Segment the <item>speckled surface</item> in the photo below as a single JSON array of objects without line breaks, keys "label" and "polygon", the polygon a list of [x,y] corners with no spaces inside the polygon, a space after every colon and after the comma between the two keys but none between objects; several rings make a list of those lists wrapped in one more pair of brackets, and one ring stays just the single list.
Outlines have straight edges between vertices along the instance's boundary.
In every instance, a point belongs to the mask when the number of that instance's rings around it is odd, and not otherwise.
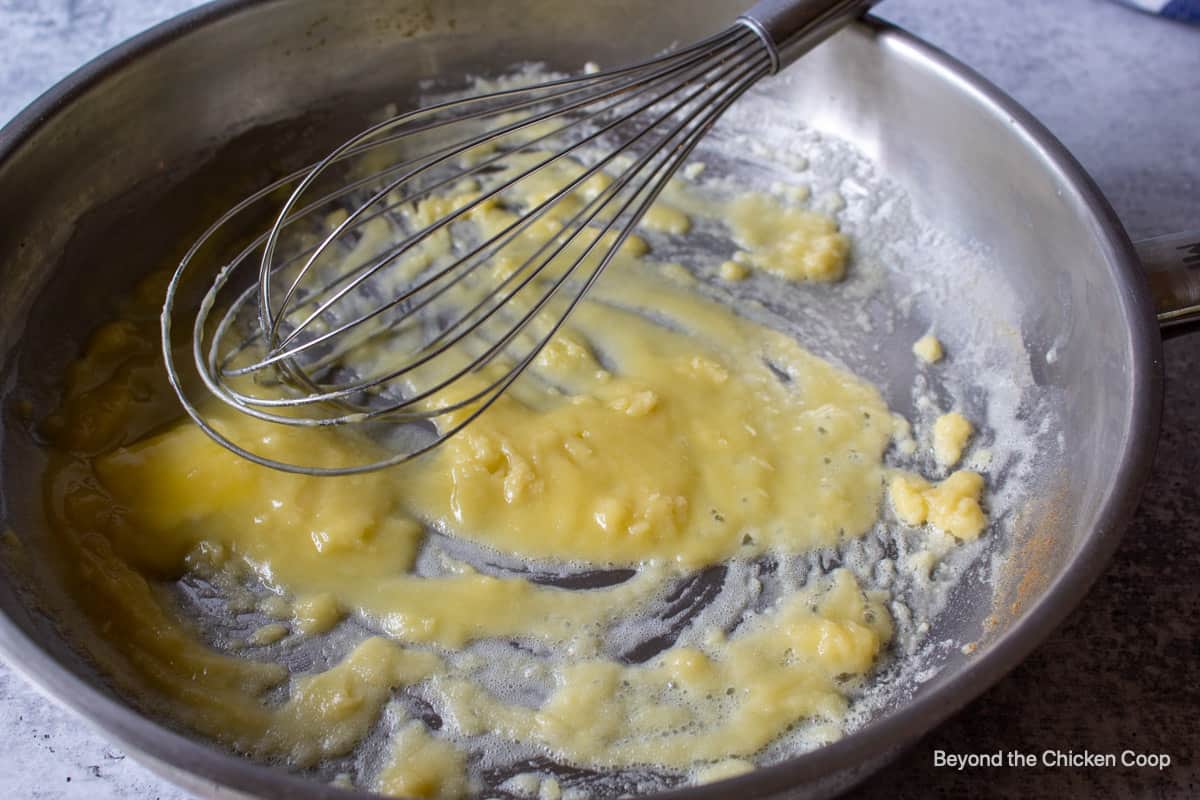
[{"label": "speckled surface", "polygon": [[[1167,345],[1168,390],[1158,459],[1138,515],[1111,565],[1077,613],[1015,672],[861,789],[862,798],[1200,798],[1200,473],[1200,338],[1174,340]],[[879,12],[963,59],[1038,115],[1096,178],[1135,238],[1200,226],[1200,28],[1168,22],[1099,0],[886,0]],[[184,794],[157,779],[80,721],[40,696],[13,673],[0,665],[0,796],[16,798],[185,798]],[[70,71],[114,43],[197,3],[190,0],[0,0],[0,122]],[[1081,768],[977,768],[960,772],[933,766],[935,749],[961,753],[1017,750],[1040,754],[1044,749],[1120,753],[1123,749],[1171,754],[1170,770]]]}]

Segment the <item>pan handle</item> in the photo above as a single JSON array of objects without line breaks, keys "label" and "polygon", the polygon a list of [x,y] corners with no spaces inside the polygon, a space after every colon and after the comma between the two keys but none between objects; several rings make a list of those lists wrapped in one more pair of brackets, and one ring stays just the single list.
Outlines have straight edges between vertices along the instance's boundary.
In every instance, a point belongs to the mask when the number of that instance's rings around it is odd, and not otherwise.
[{"label": "pan handle", "polygon": [[1163,337],[1167,338],[1200,330],[1200,231],[1191,231],[1148,239],[1135,243],[1135,248],[1148,274],[1148,279],[1154,300]]}]

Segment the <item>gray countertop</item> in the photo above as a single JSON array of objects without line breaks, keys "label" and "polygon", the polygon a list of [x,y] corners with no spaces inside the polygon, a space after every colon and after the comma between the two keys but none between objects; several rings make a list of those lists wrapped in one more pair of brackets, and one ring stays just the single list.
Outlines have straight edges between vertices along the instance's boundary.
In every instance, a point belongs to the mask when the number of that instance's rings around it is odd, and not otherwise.
[{"label": "gray countertop", "polygon": [[[1200,449],[1200,338],[1184,338],[1167,344],[1168,389],[1158,459],[1139,512],[1111,566],[1073,617],[1015,672],[863,787],[857,797],[874,798],[963,797],[1133,797],[1200,798]],[[1135,239],[1200,226],[1200,29],[1151,17],[1102,0],[886,0],[879,12],[965,61],[1029,108],[1070,148],[1100,184]],[[75,717],[50,703],[0,665],[0,796],[19,798],[184,798],[181,792],[150,774]],[[7,120],[34,97],[83,62],[123,39],[197,3],[192,0],[0,0],[0,121]],[[1124,749],[1170,754],[1174,763],[1168,770],[1081,768],[979,768],[961,772],[933,766],[935,749],[956,752],[1069,750],[1118,753]]]}]

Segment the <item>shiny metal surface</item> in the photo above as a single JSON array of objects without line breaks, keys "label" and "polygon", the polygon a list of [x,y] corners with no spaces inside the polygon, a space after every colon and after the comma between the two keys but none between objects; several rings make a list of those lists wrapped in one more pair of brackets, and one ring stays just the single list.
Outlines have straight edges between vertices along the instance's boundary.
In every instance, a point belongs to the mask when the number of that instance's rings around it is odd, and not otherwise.
[{"label": "shiny metal surface", "polygon": [[880,0],[761,0],[739,17],[738,21],[750,27],[770,47],[773,72],[786,67],[856,18],[865,13]]},{"label": "shiny metal surface", "polygon": [[[147,271],[179,257],[179,243],[194,238],[197,206],[227,206],[227,188],[244,179],[243,191],[302,163],[284,157],[312,158],[360,126],[361,114],[417,80],[476,69],[471,53],[487,52],[492,63],[532,58],[576,67],[580,51],[609,64],[642,57],[680,38],[701,38],[741,10],[739,2],[681,1],[635,27],[625,24],[639,6],[632,0],[605,0],[562,14],[560,5],[542,1],[407,3],[362,0],[334,14],[319,0],[215,3],[137,38],[72,76],[0,132],[0,298],[0,369],[6,409],[15,397],[42,408],[54,403],[55,381],[87,331],[110,312],[116,296]],[[670,793],[694,798],[828,796],[847,789],[1011,670],[1073,608],[1104,565],[1130,515],[1153,454],[1162,388],[1158,324],[1132,245],[1090,180],[1036,121],[964,67],[899,31],[869,21],[853,27],[811,53],[804,67],[768,85],[815,126],[848,139],[872,157],[940,228],[985,246],[1023,302],[997,309],[1026,353],[1056,345],[1055,363],[1037,362],[1034,379],[1062,396],[1062,433],[1073,445],[1054,468],[1055,492],[1017,525],[1012,571],[1025,574],[1024,544],[1041,540],[1037,579],[963,597],[946,630],[965,641],[983,639],[974,657],[951,653],[939,675],[850,737],[812,753],[719,785]],[[0,651],[33,681],[187,786],[208,796],[355,796],[247,761],[153,721],[122,702],[63,639],[57,623],[39,612],[39,597],[54,593],[34,559],[25,573],[6,563],[7,580],[0,584]],[[42,456],[28,424],[6,412],[2,443],[3,520],[34,553],[43,534],[37,477]],[[94,259],[115,236],[129,242],[121,262]]]}]

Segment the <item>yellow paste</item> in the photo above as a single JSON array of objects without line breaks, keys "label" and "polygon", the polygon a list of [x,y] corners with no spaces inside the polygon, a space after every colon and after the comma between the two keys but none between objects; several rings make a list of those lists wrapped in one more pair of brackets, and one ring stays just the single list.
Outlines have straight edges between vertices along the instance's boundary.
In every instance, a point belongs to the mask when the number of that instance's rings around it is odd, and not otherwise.
[{"label": "yellow paste", "polygon": [[466,754],[444,739],[432,735],[420,721],[412,721],[403,726],[393,738],[385,767],[377,778],[375,789],[386,794],[409,798],[432,798],[436,800],[452,800],[467,794],[469,787],[466,777]]},{"label": "yellow paste", "polygon": [[921,360],[927,363],[932,364],[941,360],[944,356],[944,348],[940,340],[931,334],[927,334],[919,339],[915,342],[912,349],[914,354]]},{"label": "yellow paste", "polygon": [[837,687],[840,676],[860,676],[867,673],[891,631],[890,619],[881,603],[866,600],[848,571],[838,570],[826,581],[796,594],[731,638],[708,650],[677,646],[643,666],[624,666],[608,660],[589,659],[565,666],[556,673],[555,690],[546,705],[533,714],[512,706],[497,706],[472,685],[447,682],[447,696],[455,719],[467,734],[498,730],[512,740],[537,742],[575,762],[604,766],[651,764],[677,768],[737,756],[752,756],[772,741],[792,722],[813,717],[838,720],[847,706]]},{"label": "yellow paste", "polygon": [[248,643],[255,646],[263,646],[273,644],[283,639],[288,633],[288,627],[280,623],[270,623],[259,628],[250,635],[247,640]]},{"label": "yellow paste", "polygon": [[897,474],[890,483],[889,494],[897,515],[904,523],[916,526],[928,522],[937,528],[962,540],[974,540],[986,528],[987,520],[980,503],[984,484],[982,476],[972,471],[963,470],[953,473],[939,484],[931,484],[918,476],[906,473]]},{"label": "yellow paste", "polygon": [[849,239],[838,230],[835,222],[827,216],[803,209],[785,206],[763,194],[746,194],[730,204],[730,220],[735,239],[750,255],[751,265],[784,278],[796,280],[835,281],[843,277],[849,249]]},{"label": "yellow paste", "polygon": [[743,280],[749,276],[750,271],[746,266],[733,260],[729,260],[722,263],[719,268],[719,276],[726,281],[735,282]]},{"label": "yellow paste", "polygon": [[[600,646],[603,632],[700,567],[767,552],[798,553],[866,534],[877,521],[885,479],[882,457],[896,431],[893,417],[875,388],[807,352],[793,341],[681,287],[679,273],[637,259],[646,244],[633,239],[527,376],[466,430],[421,460],[382,472],[323,479],[275,472],[244,461],[215,445],[190,421],[178,421],[157,353],[157,280],[140,292],[123,319],[101,329],[68,377],[63,407],[45,425],[59,446],[45,477],[45,492],[66,583],[102,638],[89,644],[90,655],[127,691],[154,691],[146,702],[242,752],[303,767],[352,752],[378,721],[394,690],[421,683],[446,721],[437,732],[409,720],[392,734],[383,768],[354,780],[381,791],[423,797],[459,797],[472,792],[462,737],[487,733],[537,746],[553,758],[590,768],[655,765],[713,780],[749,769],[756,754],[800,721],[841,719],[847,689],[867,675],[892,634],[884,597],[867,596],[846,569],[816,579],[726,636],[717,631],[700,646],[676,645],[641,665],[613,661]],[[158,584],[194,573],[228,589],[231,610],[256,608],[277,621],[248,635],[252,649],[328,631],[347,616],[374,632],[326,671],[290,675],[279,665],[207,645]],[[833,280],[843,272],[848,243],[827,217],[775,206],[754,195],[733,203],[736,234],[754,266],[787,276]],[[510,554],[578,567],[627,566],[637,571],[633,578],[608,588],[573,591],[480,573],[462,563],[433,578],[413,571],[428,527]],[[959,472],[934,488],[912,475],[893,478],[890,493],[900,518],[913,525],[927,521],[963,539],[983,530],[979,475]],[[534,708],[496,696],[477,679],[478,664],[457,655],[474,641],[519,640],[558,655],[527,668],[544,671],[549,696]],[[265,454],[290,462],[319,451],[327,463],[352,463],[371,451],[373,444],[327,429],[277,427],[214,409],[218,423]],[[506,224],[514,212],[497,202],[471,213],[485,232]],[[646,218],[649,229],[686,232],[687,216],[669,207]],[[260,601],[239,588],[253,579],[272,593]],[[416,272],[438,255],[431,249],[404,266]],[[387,233],[375,223],[363,240],[385,242]],[[446,213],[433,205],[411,209],[416,216]],[[267,698],[285,684],[282,704]]]},{"label": "yellow paste", "polygon": [[974,431],[973,426],[964,416],[957,412],[950,412],[938,417],[934,424],[933,435],[933,445],[936,462],[942,467],[949,468],[958,463],[968,442]]},{"label": "yellow paste", "polygon": [[695,783],[704,784],[717,782],[753,771],[754,763],[741,759],[728,759],[706,767],[698,771],[695,776]]}]

